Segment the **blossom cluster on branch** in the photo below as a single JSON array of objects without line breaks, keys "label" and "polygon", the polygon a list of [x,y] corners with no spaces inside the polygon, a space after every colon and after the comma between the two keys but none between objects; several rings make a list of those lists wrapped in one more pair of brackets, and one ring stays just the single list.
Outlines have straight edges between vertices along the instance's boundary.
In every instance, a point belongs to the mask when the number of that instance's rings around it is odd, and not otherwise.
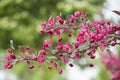
[{"label": "blossom cluster on branch", "polygon": [[110,55],[102,53],[102,63],[105,65],[106,69],[112,73],[112,80],[120,80],[120,59],[117,57],[118,56],[113,53]]},{"label": "blossom cluster on branch", "polygon": [[[21,61],[25,61],[28,65],[29,63],[29,69],[31,69],[35,67],[35,65],[31,63],[34,62],[36,62],[41,65],[44,65],[45,63],[49,63],[48,68],[49,70],[54,69],[58,70],[58,74],[62,74],[62,65],[63,67],[66,63],[67,64],[71,67],[73,67],[73,65],[71,62],[71,60],[75,60],[73,61],[79,60],[85,56],[86,55],[88,55],[91,59],[95,59],[95,53],[98,47],[99,48],[102,50],[104,50],[109,46],[114,46],[118,44],[120,44],[116,41],[120,39],[120,34],[117,32],[120,31],[120,26],[118,25],[113,25],[109,22],[105,22],[104,20],[99,20],[101,21],[95,20],[92,21],[88,20],[89,13],[83,14],[83,12],[81,11],[77,11],[73,13],[75,14],[70,15],[70,17],[65,20],[62,18],[62,14],[59,15],[54,18],[52,17],[49,18],[48,21],[42,23],[40,31],[41,36],[42,35],[48,35],[49,37],[49,39],[44,40],[44,41],[40,50],[38,51],[33,51],[31,47],[29,46],[24,46],[26,47],[19,46],[20,53],[19,55],[15,55],[14,52],[15,51],[13,47],[10,47],[8,50],[9,54],[6,56],[5,61],[6,59],[6,64],[3,66],[7,69],[11,69],[15,63],[17,63]],[[54,36],[56,36],[57,39],[56,44],[54,44],[53,37]],[[61,36],[65,34],[67,34],[67,35],[65,39],[67,38],[69,40],[64,40],[63,36]],[[93,65],[91,62],[87,64],[91,67],[93,67]],[[70,38],[73,41],[69,42]]]}]

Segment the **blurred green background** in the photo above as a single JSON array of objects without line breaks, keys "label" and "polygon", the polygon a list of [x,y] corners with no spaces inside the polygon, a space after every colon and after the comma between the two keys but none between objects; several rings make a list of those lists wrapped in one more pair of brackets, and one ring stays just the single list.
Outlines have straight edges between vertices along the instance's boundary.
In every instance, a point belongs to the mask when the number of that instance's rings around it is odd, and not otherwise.
[{"label": "blurred green background", "polygon": [[[107,0],[0,0],[0,59],[0,69],[3,70],[4,58],[4,57],[7,52],[8,51],[6,51],[10,44],[10,40],[13,40],[15,48],[16,48],[20,45],[29,45],[38,50],[39,50],[43,41],[45,36],[41,36],[39,33],[40,26],[42,22],[47,20],[50,16],[54,16],[59,15],[60,12],[64,14],[63,15],[64,19],[69,15],[73,13],[73,12],[77,10],[81,10],[84,12],[88,12],[90,15],[90,19],[93,20],[94,18],[94,14],[101,14],[101,10],[103,7],[103,3]],[[32,70],[27,69],[27,65],[23,63],[19,63],[21,64],[15,65],[17,66],[10,70],[4,70],[7,71],[13,72],[17,75],[18,79],[19,80],[58,80],[58,75],[55,70],[51,71],[48,70],[46,66],[39,68],[39,67],[36,63],[36,68]],[[99,65],[100,69],[100,75],[94,79],[92,80],[108,80],[109,76],[108,77],[109,73],[106,72],[104,68],[100,63],[101,62],[94,62]],[[65,80],[65,78],[63,78],[60,76],[59,78],[63,80]]]},{"label": "blurred green background", "polygon": [[0,49],[7,49],[9,46],[9,42],[10,40],[14,40],[14,44],[16,48],[19,45],[26,45],[26,44],[31,46],[37,49],[39,49],[44,36],[39,35],[39,30],[41,22],[45,21],[46,20],[51,16],[53,16],[53,17],[57,15],[61,12],[62,12],[65,19],[67,15],[71,14],[75,11],[77,10],[81,10],[84,12],[89,12],[90,14],[90,18],[92,19],[94,14],[99,12],[101,8],[103,3],[106,0],[1,0],[0,3]]}]

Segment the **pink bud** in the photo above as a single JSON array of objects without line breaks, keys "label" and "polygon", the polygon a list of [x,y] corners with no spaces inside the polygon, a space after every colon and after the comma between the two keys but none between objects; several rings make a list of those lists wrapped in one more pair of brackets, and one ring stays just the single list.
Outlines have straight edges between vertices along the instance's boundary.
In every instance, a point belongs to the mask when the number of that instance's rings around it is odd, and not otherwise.
[{"label": "pink bud", "polygon": [[99,20],[99,24],[103,26],[104,26],[105,23],[102,19],[100,22]]},{"label": "pink bud", "polygon": [[79,17],[83,14],[82,13],[81,11],[76,11],[74,14],[74,16],[78,18]]},{"label": "pink bud", "polygon": [[56,28],[54,31],[55,36],[56,35],[60,35],[60,33],[61,33],[59,28]]},{"label": "pink bud", "polygon": [[61,43],[63,38],[60,37],[58,40],[58,43]]},{"label": "pink bud", "polygon": [[9,48],[8,51],[10,53],[14,52],[13,51],[12,48]]},{"label": "pink bud", "polygon": [[79,47],[80,43],[78,42],[74,42],[74,47],[77,48]]},{"label": "pink bud", "polygon": [[91,48],[93,49],[88,50],[87,54],[90,55],[94,54],[95,52],[95,48]]},{"label": "pink bud", "polygon": [[45,60],[45,58],[44,57],[39,55],[37,58],[38,61],[41,65]]},{"label": "pink bud", "polygon": [[58,49],[56,50],[62,50],[63,49],[63,45],[62,44],[58,44],[56,48]]},{"label": "pink bud", "polygon": [[51,29],[46,32],[50,35],[54,34],[53,33],[53,30]]},{"label": "pink bud", "polygon": [[90,16],[89,15],[88,11],[87,13],[86,11],[86,17]]},{"label": "pink bud", "polygon": [[59,23],[62,24],[64,23],[64,20],[63,19],[59,19]]},{"label": "pink bud", "polygon": [[53,19],[49,19],[47,23],[47,26],[51,28],[54,26],[55,22],[56,21],[52,18]]},{"label": "pink bud", "polygon": [[10,63],[11,58],[8,54],[5,58],[5,61],[8,63]]},{"label": "pink bud", "polygon": [[95,66],[91,63],[90,62],[89,67],[92,67]]},{"label": "pink bud", "polygon": [[73,52],[68,52],[69,55],[73,54],[71,53]]},{"label": "pink bud", "polygon": [[33,69],[34,67],[34,65],[30,65],[29,68],[29,69]]},{"label": "pink bud", "polygon": [[59,74],[62,74],[62,70],[61,67],[58,71]]},{"label": "pink bud", "polygon": [[111,46],[115,46],[116,44],[116,42],[114,41],[112,41]]},{"label": "pink bud", "polygon": [[79,59],[80,58],[79,53],[80,52],[75,52],[74,58],[77,59]]},{"label": "pink bud", "polygon": [[14,66],[10,63],[6,63],[4,66],[5,69],[10,69]]},{"label": "pink bud", "polygon": [[37,61],[37,56],[34,56],[33,60],[36,61]]},{"label": "pink bud", "polygon": [[44,29],[40,29],[40,34],[42,35],[46,34],[45,33]]},{"label": "pink bud", "polygon": [[54,69],[55,68],[59,67],[58,66],[56,62],[53,62]]},{"label": "pink bud", "polygon": [[71,47],[69,43],[66,43],[63,48],[64,51],[68,52],[69,51]]},{"label": "pink bud", "polygon": [[40,51],[40,55],[46,55],[46,51],[43,49]]},{"label": "pink bud", "polygon": [[72,67],[73,67],[73,64],[70,63],[69,66]]},{"label": "pink bud", "polygon": [[59,51],[58,56],[62,57],[64,55],[60,52]]},{"label": "pink bud", "polygon": [[48,69],[51,70],[52,68],[52,66],[48,66]]},{"label": "pink bud", "polygon": [[90,55],[90,58],[93,59],[95,58],[95,55],[91,54],[93,55]]},{"label": "pink bud", "polygon": [[41,25],[44,30],[47,26],[47,23],[45,22],[43,23],[41,24],[43,25]]},{"label": "pink bud", "polygon": [[52,65],[55,61],[54,60],[50,60],[50,62]]},{"label": "pink bud", "polygon": [[71,15],[70,20],[71,23],[74,23],[75,21],[75,16]]},{"label": "pink bud", "polygon": [[26,46],[26,50],[30,50],[30,46]]},{"label": "pink bud", "polygon": [[108,25],[110,25],[110,22],[107,22]]},{"label": "pink bud", "polygon": [[43,44],[43,48],[48,48],[49,46],[49,41],[45,40]]},{"label": "pink bud", "polygon": [[72,37],[72,34],[70,33],[69,32],[68,37]]},{"label": "pink bud", "polygon": [[13,54],[10,54],[10,58],[12,59],[16,59],[16,58],[15,54],[11,53]]}]

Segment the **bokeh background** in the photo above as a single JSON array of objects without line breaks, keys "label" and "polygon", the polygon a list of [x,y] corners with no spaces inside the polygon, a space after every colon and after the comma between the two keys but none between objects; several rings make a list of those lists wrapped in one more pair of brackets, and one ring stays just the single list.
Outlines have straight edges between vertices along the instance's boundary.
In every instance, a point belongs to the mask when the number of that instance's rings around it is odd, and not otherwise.
[{"label": "bokeh background", "polygon": [[[56,17],[54,16],[59,15],[60,11],[63,15],[64,19],[69,15],[73,13],[74,11],[81,10],[85,13],[86,12],[88,12],[90,16],[89,17],[90,20],[96,19],[98,20],[103,19],[108,20],[116,24],[120,23],[120,18],[116,14],[112,13],[112,10],[120,10],[120,0],[0,0],[0,80],[62,80],[89,80],[108,80],[111,76],[109,72],[105,70],[104,66],[100,63],[99,57],[95,60],[92,62],[96,65],[95,66],[94,68],[89,68],[85,65],[82,66],[77,63],[74,64],[76,65],[72,68],[66,66],[62,75],[60,77],[55,70],[49,71],[46,66],[38,67],[40,66],[36,64],[36,68],[32,70],[28,69],[26,64],[24,63],[17,64],[13,69],[9,70],[4,70],[3,66],[4,62],[4,58],[7,53],[7,49],[10,45],[10,40],[14,40],[14,45],[16,49],[21,45],[24,46],[29,45],[38,50],[39,50],[43,41],[46,37],[47,36],[42,36],[39,34],[40,24],[51,16]],[[118,53],[120,52],[116,50],[120,49],[117,45],[117,49],[115,48],[111,50],[115,51],[114,50]]]}]

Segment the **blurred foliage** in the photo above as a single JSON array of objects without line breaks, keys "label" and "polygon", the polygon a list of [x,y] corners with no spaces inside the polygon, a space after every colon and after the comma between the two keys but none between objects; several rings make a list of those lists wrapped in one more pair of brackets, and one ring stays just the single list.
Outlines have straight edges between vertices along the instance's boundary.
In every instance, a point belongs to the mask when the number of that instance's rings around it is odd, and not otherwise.
[{"label": "blurred foliage", "polygon": [[103,6],[100,4],[102,4],[107,0],[89,0],[90,3],[97,6]]},{"label": "blurred foliage", "polygon": [[27,66],[24,62],[19,64],[18,64],[12,69],[10,70],[13,71],[16,75],[20,75],[18,76],[18,80],[39,80],[37,79],[42,80],[49,80],[47,79],[52,80],[56,80],[56,79],[58,76],[58,74],[55,74],[58,72],[55,70],[50,70],[46,67],[48,66],[40,66],[37,64],[35,64],[35,68],[31,70],[28,69],[28,64]]},{"label": "blurred foliage", "polygon": [[[1,0],[0,3],[0,49],[5,49],[9,47],[9,42],[10,40],[14,40],[14,44],[16,48],[19,45],[29,45],[33,47],[34,48],[39,49],[42,43],[44,36],[39,35],[39,30],[41,22],[45,21],[46,20],[51,16],[54,16],[59,15],[60,12],[62,12],[65,19],[67,15],[66,14],[70,15],[71,14],[75,11],[77,10],[81,10],[84,12],[89,12],[90,16],[90,19],[93,19],[93,15],[95,12],[99,12],[98,7],[96,6],[101,0],[89,0],[91,1],[83,0],[47,0]],[[103,0],[102,0],[102,2],[105,1]],[[102,5],[102,3],[99,4]],[[96,3],[93,3],[94,2]]]},{"label": "blurred foliage", "polygon": [[99,68],[99,72],[98,75],[95,80],[110,80],[111,76],[110,72],[106,70],[105,65],[104,67],[104,63],[103,65],[100,59],[99,58],[96,62],[98,63],[94,64]]},{"label": "blurred foliage", "polygon": [[115,50],[119,58],[120,58],[120,45],[117,45],[115,48]]}]

